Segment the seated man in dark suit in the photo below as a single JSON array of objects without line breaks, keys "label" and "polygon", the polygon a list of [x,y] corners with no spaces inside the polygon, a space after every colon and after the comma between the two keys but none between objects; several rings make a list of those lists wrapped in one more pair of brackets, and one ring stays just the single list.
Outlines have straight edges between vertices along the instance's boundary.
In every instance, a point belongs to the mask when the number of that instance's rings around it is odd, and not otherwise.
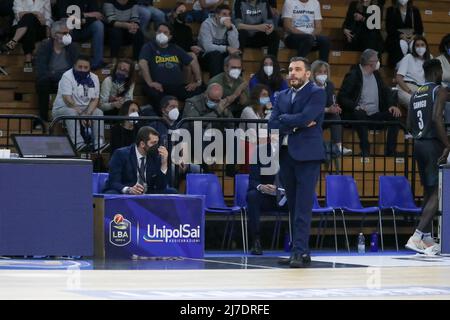
[{"label": "seated man in dark suit", "polygon": [[114,152],[109,165],[109,177],[106,184],[104,193],[113,194],[128,194],[132,195],[177,193],[175,189],[168,188],[168,178],[167,174],[168,168],[168,150],[163,146],[158,146],[159,140],[159,133],[151,127],[146,126],[139,129],[136,139],[136,144],[118,149]]},{"label": "seated man in dark suit", "polygon": [[251,250],[251,255],[262,255],[263,253],[260,238],[260,218],[261,212],[274,211],[287,211],[287,206],[280,207],[278,206],[277,195],[280,195],[280,191],[277,190],[280,186],[276,175],[266,175],[262,174],[261,169],[263,166],[259,164],[252,164],[250,168],[249,184],[247,194],[247,205],[249,224],[249,234],[252,245]]}]

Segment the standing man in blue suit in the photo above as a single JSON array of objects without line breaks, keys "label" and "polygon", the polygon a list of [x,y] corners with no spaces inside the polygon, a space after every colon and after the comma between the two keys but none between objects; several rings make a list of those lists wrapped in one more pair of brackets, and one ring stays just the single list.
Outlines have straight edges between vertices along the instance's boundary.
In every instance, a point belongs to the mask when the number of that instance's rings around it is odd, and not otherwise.
[{"label": "standing man in blue suit", "polygon": [[153,127],[145,126],[138,130],[135,144],[118,149],[114,152],[109,165],[109,176],[105,186],[104,193],[115,194],[126,194],[133,195],[178,193],[173,189],[168,187],[168,179],[167,175],[168,167],[168,150],[163,146],[159,146],[159,134]]},{"label": "standing man in blue suit", "polygon": [[292,249],[290,258],[286,261],[292,269],[308,266],[311,262],[309,246],[309,241],[313,202],[316,184],[320,174],[320,166],[325,157],[325,152],[323,144],[322,125],[326,101],[326,92],[308,80],[311,75],[311,68],[307,59],[300,57],[295,57],[290,60],[288,80],[291,88],[281,92],[273,109],[269,124],[269,129],[279,129],[280,137],[280,174],[283,186],[285,187],[290,215],[292,230]]}]

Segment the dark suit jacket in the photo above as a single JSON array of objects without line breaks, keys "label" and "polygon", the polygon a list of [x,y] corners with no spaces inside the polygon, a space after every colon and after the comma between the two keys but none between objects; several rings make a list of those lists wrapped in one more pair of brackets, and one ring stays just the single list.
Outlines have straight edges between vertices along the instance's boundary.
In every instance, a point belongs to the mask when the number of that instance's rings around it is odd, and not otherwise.
[{"label": "dark suit jacket", "polygon": [[[121,194],[123,188],[127,186],[130,187],[134,186],[137,182],[137,167],[138,167],[135,149],[135,144],[130,145],[130,146],[117,149],[112,156],[109,166],[109,177],[106,183],[104,191],[114,190]],[[168,176],[160,171],[161,161],[158,155],[153,157],[147,157],[146,168],[146,179],[148,188],[147,193],[157,193],[166,189],[168,184]]]},{"label": "dark suit jacket", "polygon": [[261,165],[259,164],[254,164],[250,166],[249,182],[248,191],[257,190],[257,186],[261,184],[275,184],[275,175],[261,175]]},{"label": "dark suit jacket", "polygon": [[[293,102],[291,104],[292,89],[288,89],[281,92],[273,109],[269,123],[269,129],[280,129],[280,144],[282,143],[284,136],[289,135],[288,146],[288,150],[291,157],[298,161],[304,161],[325,160],[325,152],[323,144],[323,137],[322,126],[326,101],[326,95],[325,90],[319,87],[310,81],[301,91],[297,93]],[[318,124],[309,128],[307,127],[313,120]]]}]

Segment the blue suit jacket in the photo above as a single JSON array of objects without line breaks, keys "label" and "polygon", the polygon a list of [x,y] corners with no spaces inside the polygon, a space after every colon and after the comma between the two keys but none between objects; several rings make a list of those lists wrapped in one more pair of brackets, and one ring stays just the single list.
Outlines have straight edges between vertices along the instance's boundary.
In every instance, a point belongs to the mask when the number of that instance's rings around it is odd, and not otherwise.
[{"label": "blue suit jacket", "polygon": [[[130,187],[134,186],[137,182],[137,161],[135,149],[135,144],[132,144],[131,146],[120,148],[113,153],[109,166],[109,177],[105,185],[105,190],[114,190],[121,194],[123,188],[127,186]],[[147,157],[146,169],[147,193],[154,193],[157,191],[162,191],[166,189],[168,184],[168,176],[161,171],[161,160],[159,156],[153,156],[151,157]]]},{"label": "blue suit jacket", "polygon": [[[322,126],[326,102],[326,91],[310,81],[301,91],[297,93],[293,102],[291,102],[292,93],[292,89],[288,89],[281,92],[273,109],[269,123],[269,129],[279,129],[280,133],[280,145],[285,136],[289,134],[288,143],[288,151],[291,157],[298,161],[325,160],[325,151],[323,143],[323,135]],[[313,120],[318,124],[309,128],[307,127]]]}]

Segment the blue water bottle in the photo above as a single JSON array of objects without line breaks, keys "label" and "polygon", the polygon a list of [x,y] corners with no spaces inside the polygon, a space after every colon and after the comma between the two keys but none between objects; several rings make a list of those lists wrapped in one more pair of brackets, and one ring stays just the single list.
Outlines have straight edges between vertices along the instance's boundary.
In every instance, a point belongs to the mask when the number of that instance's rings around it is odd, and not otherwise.
[{"label": "blue water bottle", "polygon": [[371,236],[370,247],[370,251],[373,252],[378,252],[378,234],[377,232],[373,232]]}]

